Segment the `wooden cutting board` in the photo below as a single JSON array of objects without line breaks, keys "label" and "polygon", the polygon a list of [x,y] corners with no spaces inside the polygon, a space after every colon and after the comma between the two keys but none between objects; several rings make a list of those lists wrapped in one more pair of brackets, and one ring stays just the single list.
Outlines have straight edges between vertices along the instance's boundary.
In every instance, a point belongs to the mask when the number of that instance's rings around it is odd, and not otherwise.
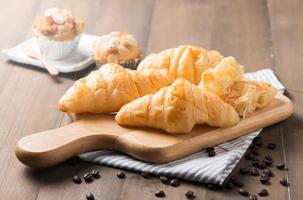
[{"label": "wooden cutting board", "polygon": [[222,143],[283,120],[290,116],[293,111],[293,104],[285,95],[277,94],[275,100],[266,108],[256,110],[250,117],[241,120],[239,124],[233,127],[227,128],[216,128],[205,125],[196,125],[190,133],[182,135],[170,135],[160,130],[149,128],[130,128],[119,126],[114,119],[114,115],[81,115],[72,123],[66,126],[26,136],[19,140],[15,152],[18,159],[26,165],[33,167],[47,167],[55,165],[71,157],[84,152],[100,149],[108,149],[120,151],[130,155],[138,159],[155,163],[163,163],[171,161],[199,151],[207,147]]}]

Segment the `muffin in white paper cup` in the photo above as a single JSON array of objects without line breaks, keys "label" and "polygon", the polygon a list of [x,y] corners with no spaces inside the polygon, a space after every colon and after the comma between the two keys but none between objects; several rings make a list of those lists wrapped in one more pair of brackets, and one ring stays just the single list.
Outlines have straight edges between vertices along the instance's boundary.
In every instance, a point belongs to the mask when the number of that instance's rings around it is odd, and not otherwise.
[{"label": "muffin in white paper cup", "polygon": [[46,9],[43,16],[38,17],[35,22],[33,30],[36,37],[39,48],[42,55],[47,58],[56,60],[66,57],[72,53],[77,49],[81,35],[84,29],[84,24],[83,20],[74,17],[72,13],[68,10],[60,10],[57,8]]}]

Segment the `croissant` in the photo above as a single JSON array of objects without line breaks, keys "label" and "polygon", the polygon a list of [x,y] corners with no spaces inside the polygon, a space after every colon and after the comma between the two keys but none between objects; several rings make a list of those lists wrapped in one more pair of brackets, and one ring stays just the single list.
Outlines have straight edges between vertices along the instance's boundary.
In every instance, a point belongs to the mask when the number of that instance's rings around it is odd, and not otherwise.
[{"label": "croissant", "polygon": [[154,93],[164,86],[168,84],[162,76],[154,74],[153,76],[145,77],[135,70],[127,69],[117,64],[109,63],[104,65],[99,69],[90,73],[89,75],[76,81],[61,98],[58,106],[60,111],[71,113],[109,113],[117,111],[125,104],[131,101],[147,94]]},{"label": "croissant", "polygon": [[239,80],[241,81],[236,81],[229,89],[229,93],[225,95],[222,96],[222,99],[226,102],[230,104],[235,108],[239,115],[244,117],[248,116],[258,108],[261,108],[266,107],[271,103],[275,96],[276,92],[276,90],[271,84],[260,82],[248,80]]},{"label": "croissant", "polygon": [[198,84],[201,78],[201,74],[206,70],[217,65],[221,61],[223,57],[219,52],[210,50],[210,51],[204,49],[200,47],[191,46],[187,45],[183,45],[176,48],[168,49],[161,52],[157,54],[151,54],[144,59],[138,66],[137,71],[138,71],[144,74],[151,74],[156,72],[160,72],[162,74],[167,77],[168,81],[171,83],[177,79],[175,78],[182,78],[187,80],[194,84]]},{"label": "croissant", "polygon": [[268,106],[270,102],[274,99],[276,92],[275,88],[269,84],[261,82],[245,80],[243,77],[243,67],[236,62],[234,58],[230,57],[225,58],[214,68],[209,69],[204,72],[201,77],[202,77],[199,86],[219,96],[226,102],[230,104],[235,108],[239,115],[245,117],[250,115],[254,111],[258,108],[262,108]]},{"label": "croissant", "polygon": [[212,126],[223,127],[233,126],[239,122],[239,116],[232,106],[226,103],[216,95],[204,90],[184,79],[177,79],[172,85],[163,88],[154,94],[150,94],[135,100],[123,106],[117,114],[115,118],[120,125],[147,127],[152,127],[162,129],[169,133],[174,133],[174,134],[190,132],[195,124],[201,124],[205,123]]},{"label": "croissant", "polygon": [[207,69],[213,67],[221,61],[222,57],[217,51],[208,51],[202,48],[190,46],[180,46],[180,47],[163,51],[158,54],[152,54],[142,61],[138,67],[138,70],[134,70],[126,69],[117,64],[109,63],[104,65],[96,71],[91,72],[88,76],[76,81],[61,98],[58,106],[60,111],[71,113],[105,113],[116,112],[125,104],[144,95],[153,93],[166,86],[170,85],[177,78],[184,78],[189,81],[196,84],[200,81],[201,73]]}]

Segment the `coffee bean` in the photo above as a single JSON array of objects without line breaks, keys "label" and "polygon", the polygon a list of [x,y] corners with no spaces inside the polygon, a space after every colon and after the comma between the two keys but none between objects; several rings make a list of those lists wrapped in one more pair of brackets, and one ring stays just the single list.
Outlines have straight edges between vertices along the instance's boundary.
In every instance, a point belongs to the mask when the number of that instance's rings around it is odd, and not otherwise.
[{"label": "coffee bean", "polygon": [[189,199],[195,199],[195,197],[194,192],[190,191],[189,191],[185,193],[185,196]]},{"label": "coffee bean", "polygon": [[269,143],[267,146],[268,149],[276,149],[276,144],[272,143]]},{"label": "coffee bean", "polygon": [[234,182],[232,182],[235,187],[243,187],[244,184],[242,184],[244,183],[239,180],[238,180]]},{"label": "coffee bean", "polygon": [[82,182],[81,178],[78,176],[73,176],[73,179],[72,177],[73,182],[77,184],[81,184]]},{"label": "coffee bean", "polygon": [[210,152],[208,151],[214,151],[216,149],[213,147],[207,147],[209,148],[206,148],[206,151]]},{"label": "coffee bean", "polygon": [[256,168],[252,167],[250,170],[249,174],[253,176],[259,176],[259,170]]},{"label": "coffee bean", "polygon": [[249,198],[249,200],[258,200],[257,196],[255,195],[250,195]]},{"label": "coffee bean", "polygon": [[262,176],[260,178],[260,182],[263,184],[269,184],[270,179],[268,175],[264,174],[262,174]]},{"label": "coffee bean", "polygon": [[269,166],[272,165],[273,161],[272,160],[264,159],[263,161],[265,164]]},{"label": "coffee bean", "polygon": [[90,192],[89,191],[86,195],[86,199],[89,200],[94,200],[95,199],[93,194]]},{"label": "coffee bean", "polygon": [[235,186],[238,187],[242,187],[243,185],[243,184],[238,178],[236,175],[232,175],[230,178],[231,183]]},{"label": "coffee bean", "polygon": [[119,172],[117,175],[118,178],[121,179],[122,179],[126,178],[126,174],[123,172]]},{"label": "coffee bean", "polygon": [[208,151],[208,156],[210,157],[214,157],[216,154],[216,152],[214,151]]},{"label": "coffee bean", "polygon": [[174,187],[176,187],[180,185],[180,183],[178,179],[173,179],[170,181],[170,185]]},{"label": "coffee bean", "polygon": [[159,177],[161,181],[165,184],[167,184],[169,182],[169,178],[165,176],[161,176]]},{"label": "coffee bean", "polygon": [[266,155],[265,158],[267,160],[273,161],[273,159],[271,155]]},{"label": "coffee bean", "polygon": [[280,180],[281,185],[285,186],[286,187],[290,186],[289,185],[289,181],[288,183],[287,179],[283,178],[284,179]]},{"label": "coffee bean", "polygon": [[268,175],[269,177],[273,177],[274,176],[273,172],[269,169],[265,169],[264,168],[263,173]]},{"label": "coffee bean", "polygon": [[83,176],[83,177],[86,183],[87,182],[88,183],[93,182],[93,177],[91,173],[85,173]]},{"label": "coffee bean", "polygon": [[263,189],[258,193],[260,197],[261,195],[262,197],[267,196],[269,195],[268,191],[265,189]]},{"label": "coffee bean", "polygon": [[251,160],[254,161],[260,161],[257,157],[253,156]]},{"label": "coffee bean", "polygon": [[150,177],[150,175],[146,172],[141,172],[141,176],[146,179],[149,179]]},{"label": "coffee bean", "polygon": [[265,162],[261,161],[253,161],[252,164],[253,166],[259,168],[260,169],[264,169],[266,166]]},{"label": "coffee bean", "polygon": [[166,196],[164,191],[161,190],[155,193],[156,198],[157,197],[160,197],[161,198]]},{"label": "coffee bean", "polygon": [[253,140],[253,144],[257,145],[259,147],[263,145],[263,138],[261,137],[255,137]]},{"label": "coffee bean", "polygon": [[248,174],[249,173],[249,169],[247,168],[239,168],[239,173],[242,174]]},{"label": "coffee bean", "polygon": [[256,148],[252,148],[251,151],[251,153],[255,155],[256,156],[260,155],[259,154],[258,150]]},{"label": "coffee bean", "polygon": [[225,185],[223,185],[225,189],[229,190],[233,188],[233,185],[231,181],[229,180],[228,180],[223,184]]},{"label": "coffee bean", "polygon": [[283,163],[278,164],[276,165],[277,169],[281,170],[285,169],[285,164]]},{"label": "coffee bean", "polygon": [[244,156],[245,159],[248,160],[252,160],[254,156],[249,152],[247,152]]},{"label": "coffee bean", "polygon": [[249,194],[247,190],[243,189],[239,189],[238,192],[240,195],[244,196],[248,196]]},{"label": "coffee bean", "polygon": [[100,178],[100,174],[98,170],[93,170],[91,173],[94,178]]}]

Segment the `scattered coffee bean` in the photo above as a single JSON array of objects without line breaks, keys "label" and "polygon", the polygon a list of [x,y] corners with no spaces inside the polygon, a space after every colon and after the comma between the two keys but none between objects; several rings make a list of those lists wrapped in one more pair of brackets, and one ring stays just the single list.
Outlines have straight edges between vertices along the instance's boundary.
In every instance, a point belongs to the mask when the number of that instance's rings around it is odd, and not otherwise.
[{"label": "scattered coffee bean", "polygon": [[282,170],[286,169],[285,164],[283,163],[279,164],[276,165],[277,169]]},{"label": "scattered coffee bean", "polygon": [[94,200],[95,199],[93,194],[90,192],[89,191],[86,195],[86,199],[89,200]]},{"label": "scattered coffee bean", "polygon": [[250,195],[249,198],[249,200],[258,200],[257,196],[255,195]]},{"label": "scattered coffee bean", "polygon": [[83,177],[86,183],[87,182],[88,183],[93,182],[93,177],[91,173],[85,173],[83,176]]},{"label": "scattered coffee bean", "polygon": [[258,150],[256,148],[252,148],[251,151],[251,153],[255,155],[256,156],[260,155],[259,154]]},{"label": "scattered coffee bean", "polygon": [[249,152],[247,152],[244,156],[245,159],[248,160],[252,160],[254,156]]},{"label": "scattered coffee bean", "polygon": [[77,184],[81,184],[82,182],[81,178],[78,176],[73,176],[73,179],[72,177],[73,182]]},{"label": "scattered coffee bean", "polygon": [[169,178],[165,176],[161,176],[159,177],[161,181],[165,184],[167,184],[169,182]]},{"label": "scattered coffee bean", "polygon": [[150,175],[146,172],[141,172],[141,176],[146,179],[149,179],[150,177]]},{"label": "scattered coffee bean", "polygon": [[238,192],[240,195],[244,196],[248,196],[249,194],[247,190],[243,189],[239,189]]},{"label": "scattered coffee bean", "polygon": [[271,155],[269,155],[269,154],[265,156],[266,161],[267,160],[269,160],[273,161],[274,160]]},{"label": "scattered coffee bean", "polygon": [[211,151],[215,151],[215,148],[213,147],[209,147],[205,149],[207,150],[205,151],[209,151],[207,152]]},{"label": "scattered coffee bean", "polygon": [[260,161],[257,157],[253,156],[252,159],[252,161]]},{"label": "scattered coffee bean", "polygon": [[189,199],[195,199],[195,196],[193,191],[189,191],[185,193],[185,196]]},{"label": "scattered coffee bean", "polygon": [[157,197],[158,197],[162,198],[166,196],[164,191],[161,190],[155,193],[156,198]]},{"label": "scattered coffee bean", "polygon": [[248,174],[249,173],[249,169],[247,168],[239,168],[239,173],[242,174]]},{"label": "scattered coffee bean", "polygon": [[214,151],[209,151],[207,152],[209,157],[214,157],[216,154],[216,152]]},{"label": "scattered coffee bean", "polygon": [[288,183],[287,179],[283,178],[284,179],[280,180],[281,185],[285,186],[286,187],[290,186],[289,185],[289,181]]},{"label": "scattered coffee bean", "polygon": [[252,167],[250,170],[249,174],[253,176],[259,176],[259,170],[256,168]]},{"label": "scattered coffee bean", "polygon": [[264,159],[263,162],[268,166],[272,165],[273,163],[273,161],[272,160]]},{"label": "scattered coffee bean", "polygon": [[263,189],[258,193],[260,197],[261,195],[262,197],[267,196],[269,195],[268,191],[265,189]]},{"label": "scattered coffee bean", "polygon": [[94,178],[100,178],[100,174],[98,170],[93,170],[91,173]]},{"label": "scattered coffee bean", "polygon": [[262,176],[260,178],[260,182],[263,184],[269,184],[270,179],[268,175],[264,174],[262,174]]},{"label": "scattered coffee bean", "polygon": [[180,181],[177,179],[173,179],[170,181],[170,185],[174,187],[176,187],[180,185]]},{"label": "scattered coffee bean", "polygon": [[261,147],[263,144],[263,138],[261,137],[255,137],[253,140],[253,144],[258,145],[256,146]]},{"label": "scattered coffee bean", "polygon": [[119,172],[117,175],[118,178],[121,179],[122,179],[126,178],[126,174],[123,172]]},{"label": "scattered coffee bean", "polygon": [[264,169],[263,172],[263,174],[267,174],[269,177],[273,177],[274,175],[274,174],[271,170],[267,168],[268,169]]},{"label": "scattered coffee bean", "polygon": [[235,186],[238,187],[242,187],[243,185],[243,184],[238,178],[236,175],[232,175],[230,178],[231,183]]},{"label": "scattered coffee bean", "polygon": [[276,149],[276,144],[272,143],[269,143],[267,146],[268,149]]},{"label": "scattered coffee bean", "polygon": [[252,164],[253,166],[259,168],[260,169],[264,169],[266,166],[265,162],[261,161],[253,161]]},{"label": "scattered coffee bean", "polygon": [[224,184],[224,188],[228,190],[232,189],[233,187],[233,185],[231,181],[229,180],[227,180]]}]

